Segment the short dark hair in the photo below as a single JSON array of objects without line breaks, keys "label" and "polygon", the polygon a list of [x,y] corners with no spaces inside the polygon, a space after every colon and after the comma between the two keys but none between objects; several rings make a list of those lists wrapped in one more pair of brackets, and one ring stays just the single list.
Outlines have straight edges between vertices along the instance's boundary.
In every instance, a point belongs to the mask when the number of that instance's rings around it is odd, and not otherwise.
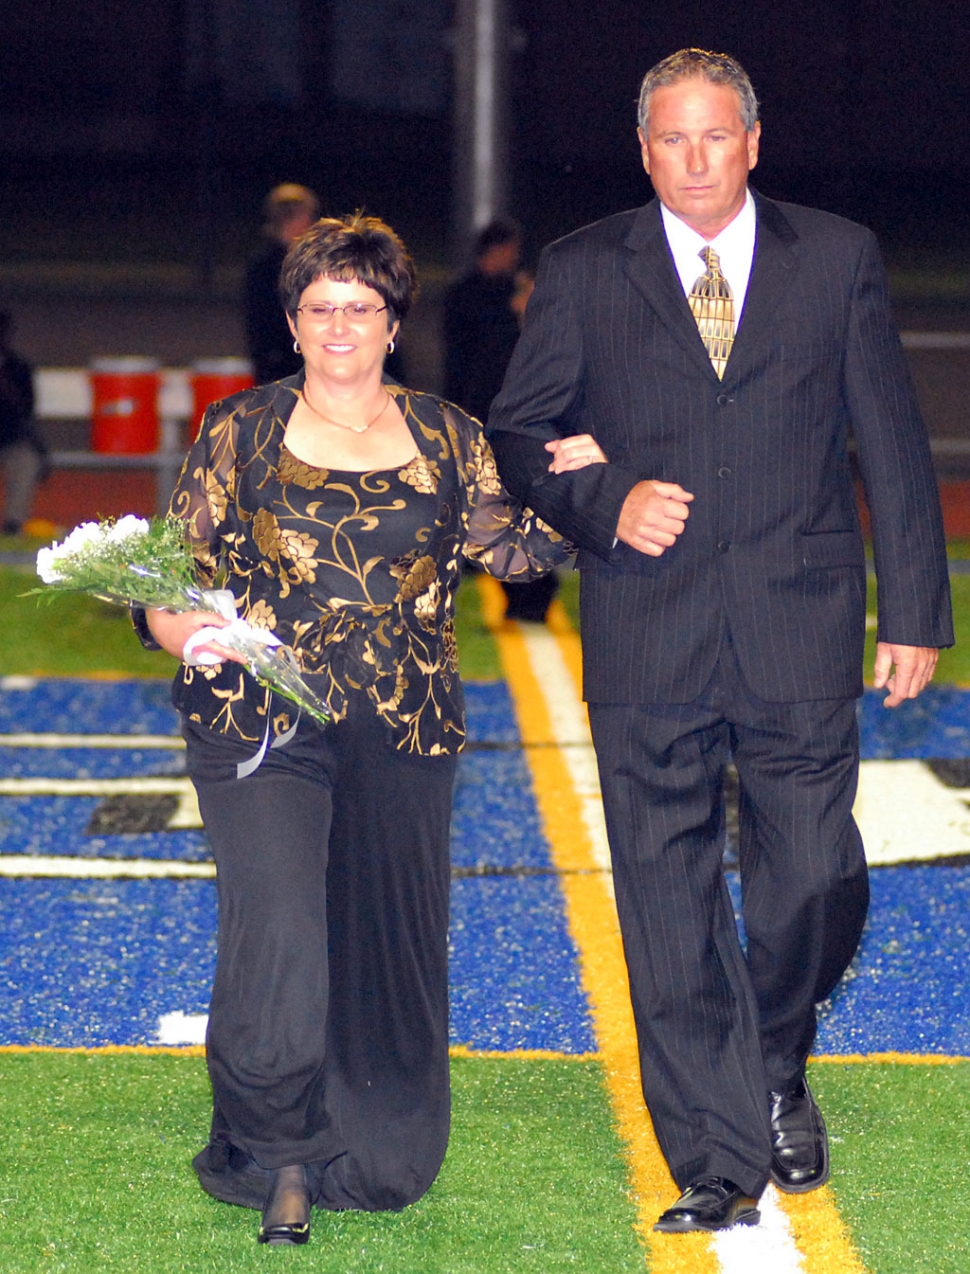
[{"label": "short dark hair", "polygon": [[401,320],[406,316],[417,293],[417,282],[413,263],[403,243],[395,231],[380,219],[357,213],[340,218],[322,218],[293,243],[282,264],[279,289],[285,312],[294,320],[301,295],[310,284],[322,277],[343,281],[357,281],[377,291],[387,307],[390,321]]},{"label": "short dark hair", "polygon": [[315,220],[320,214],[319,200],[315,192],[300,184],[287,182],[276,186],[269,192],[264,201],[265,228],[271,234],[275,235],[285,226],[298,215],[305,214]]},{"label": "short dark hair", "polygon": [[666,57],[649,70],[642,81],[638,106],[638,122],[645,135],[648,130],[650,97],[658,88],[689,79],[700,79],[712,84],[723,85],[734,89],[738,96],[741,120],[746,131],[750,133],[758,119],[758,102],[749,77],[737,61],[728,55],[688,47]]},{"label": "short dark hair", "polygon": [[495,247],[512,242],[521,242],[522,236],[521,226],[511,218],[503,217],[494,219],[478,232],[473,243],[473,253],[476,260]]}]

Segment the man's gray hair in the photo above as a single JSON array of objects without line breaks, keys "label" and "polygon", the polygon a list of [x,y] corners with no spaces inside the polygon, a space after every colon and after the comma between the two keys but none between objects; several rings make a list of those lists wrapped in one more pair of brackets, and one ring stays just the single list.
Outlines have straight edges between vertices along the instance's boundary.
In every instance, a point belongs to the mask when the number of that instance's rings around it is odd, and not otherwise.
[{"label": "man's gray hair", "polygon": [[741,120],[746,131],[750,132],[758,119],[758,102],[749,78],[739,63],[728,55],[692,48],[679,50],[659,62],[646,73],[641,86],[638,109],[638,123],[646,136],[648,128],[650,98],[658,88],[689,79],[700,79],[712,84],[729,86],[738,94]]}]

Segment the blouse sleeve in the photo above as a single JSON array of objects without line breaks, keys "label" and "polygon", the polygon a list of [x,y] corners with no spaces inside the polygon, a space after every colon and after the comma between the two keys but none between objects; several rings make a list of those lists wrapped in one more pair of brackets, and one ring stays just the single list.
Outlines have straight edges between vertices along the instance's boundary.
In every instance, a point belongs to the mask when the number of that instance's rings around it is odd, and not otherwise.
[{"label": "blouse sleeve", "polygon": [[454,447],[466,497],[464,555],[481,566],[487,573],[501,579],[529,580],[565,562],[575,550],[560,535],[528,509],[522,507],[502,486],[491,449],[478,422],[450,404],[444,407],[445,422]]},{"label": "blouse sleeve", "polygon": [[202,586],[208,588],[214,585],[226,547],[229,514],[235,495],[238,424],[236,411],[226,412],[222,403],[214,403],[207,409],[197,439],[187,456],[171,499],[169,512],[183,521],[196,563],[197,578]]},{"label": "blouse sleeve", "polygon": [[[213,588],[220,569],[227,515],[234,488],[237,428],[234,414],[221,411],[222,403],[214,403],[207,409],[196,441],[187,455],[169,505],[169,515],[182,519],[195,560],[197,581],[204,588]],[[136,634],[147,649],[161,649],[148,628],[144,608],[131,606],[131,615]]]}]

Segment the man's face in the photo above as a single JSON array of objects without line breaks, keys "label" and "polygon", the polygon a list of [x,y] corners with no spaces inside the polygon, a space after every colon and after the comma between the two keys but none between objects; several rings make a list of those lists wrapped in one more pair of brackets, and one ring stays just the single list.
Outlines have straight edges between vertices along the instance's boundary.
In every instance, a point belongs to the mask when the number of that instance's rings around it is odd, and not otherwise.
[{"label": "man's face", "polygon": [[650,100],[647,136],[638,128],[644,166],[662,203],[706,239],[711,240],[737,215],[745,201],[748,173],[757,164],[760,123],[747,133],[741,120],[739,97],[733,88],[693,78],[656,89]]}]

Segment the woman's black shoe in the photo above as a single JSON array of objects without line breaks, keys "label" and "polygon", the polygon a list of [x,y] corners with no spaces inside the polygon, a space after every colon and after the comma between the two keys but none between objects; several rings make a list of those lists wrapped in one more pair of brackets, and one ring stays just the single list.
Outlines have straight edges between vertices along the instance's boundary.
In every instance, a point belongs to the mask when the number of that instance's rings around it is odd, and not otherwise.
[{"label": "woman's black shoe", "polygon": [[271,1174],[262,1216],[262,1221],[257,1236],[257,1242],[272,1245],[300,1245],[308,1243],[310,1232],[310,1215],[311,1207],[305,1165],[299,1164],[276,1169]]}]

